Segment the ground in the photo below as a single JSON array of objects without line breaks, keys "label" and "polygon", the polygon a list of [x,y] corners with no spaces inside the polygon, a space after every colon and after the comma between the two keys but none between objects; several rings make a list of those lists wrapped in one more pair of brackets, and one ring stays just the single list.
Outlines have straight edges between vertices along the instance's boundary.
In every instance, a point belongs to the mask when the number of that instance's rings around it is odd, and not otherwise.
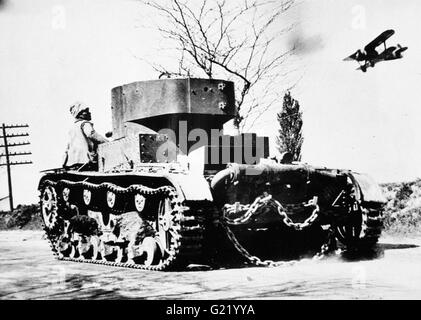
[{"label": "ground", "polygon": [[303,260],[292,266],[271,268],[260,268],[254,267],[200,271],[172,272],[153,272],[70,262],[64,262],[55,260],[41,231],[0,231],[0,299],[152,299],[421,299],[421,238],[401,238],[386,236],[382,237],[374,253],[364,257],[334,256],[321,261]]}]

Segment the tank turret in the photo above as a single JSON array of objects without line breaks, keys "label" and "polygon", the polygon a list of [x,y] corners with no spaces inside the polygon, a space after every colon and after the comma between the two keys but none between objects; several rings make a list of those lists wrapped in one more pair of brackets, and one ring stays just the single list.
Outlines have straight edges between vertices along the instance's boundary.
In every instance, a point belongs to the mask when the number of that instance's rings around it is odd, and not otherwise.
[{"label": "tank turret", "polygon": [[221,130],[224,123],[233,118],[236,112],[234,94],[234,84],[228,81],[218,80],[186,78],[188,79],[172,79],[145,81],[136,82],[120,86],[112,89],[112,112],[113,132],[116,139],[127,136],[127,123],[133,123],[140,124],[157,132],[163,129],[169,129],[179,132],[179,121],[187,121],[190,128],[200,128],[205,130],[216,129]]},{"label": "tank turret", "polygon": [[112,89],[112,117],[114,142],[100,146],[99,155],[100,170],[105,172],[117,168],[133,168],[144,163],[172,163],[181,161],[179,156],[189,156],[195,151],[194,162],[202,163],[200,171],[219,170],[223,168],[230,162],[256,164],[263,158],[267,157],[269,152],[269,141],[267,137],[260,137],[255,134],[243,134],[236,136],[223,135],[223,125],[234,117],[236,113],[233,82],[220,80],[186,78],[188,79],[171,79],[135,82]]}]

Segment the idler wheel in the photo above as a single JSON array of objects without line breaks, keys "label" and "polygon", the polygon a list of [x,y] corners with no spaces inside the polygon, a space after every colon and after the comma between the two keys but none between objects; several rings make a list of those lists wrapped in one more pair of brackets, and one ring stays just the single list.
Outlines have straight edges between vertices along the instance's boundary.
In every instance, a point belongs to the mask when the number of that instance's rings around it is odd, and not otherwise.
[{"label": "idler wheel", "polygon": [[52,230],[57,224],[57,219],[58,215],[57,208],[57,202],[58,204],[57,195],[55,189],[51,186],[46,186],[41,193],[41,210],[42,216],[45,226],[48,230]]},{"label": "idler wheel", "polygon": [[341,243],[345,245],[349,249],[364,249],[372,248],[377,242],[380,235],[383,224],[380,209],[370,209],[359,208],[359,210],[353,213],[353,217],[345,224],[336,227],[336,236]]},{"label": "idler wheel", "polygon": [[172,209],[170,199],[166,198],[161,200],[159,204],[158,211],[157,234],[159,240],[159,244],[164,255],[169,254],[171,245],[173,240],[173,234],[175,233],[174,226],[175,226],[174,221],[174,216],[172,213]]}]

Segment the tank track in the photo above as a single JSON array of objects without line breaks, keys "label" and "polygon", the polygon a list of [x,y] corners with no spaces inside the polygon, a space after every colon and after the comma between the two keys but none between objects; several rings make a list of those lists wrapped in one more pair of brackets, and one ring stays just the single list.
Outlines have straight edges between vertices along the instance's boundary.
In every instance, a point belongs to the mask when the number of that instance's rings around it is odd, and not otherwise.
[{"label": "tank track", "polygon": [[[75,182],[67,180],[61,180],[57,181],[45,180],[41,185],[40,207],[42,212],[42,193],[46,186],[50,186],[56,190],[57,198],[56,208],[57,214],[56,224],[52,227],[48,228],[43,220],[45,225],[44,230],[51,247],[52,253],[58,260],[105,265],[111,266],[145,270],[158,271],[177,269],[187,265],[202,255],[203,225],[205,215],[203,202],[199,201],[195,202],[181,202],[174,189],[170,186],[164,186],[154,189],[149,188],[141,185],[132,185],[126,188],[120,187],[111,183],[107,183],[95,184],[81,181]],[[173,214],[178,224],[177,236],[175,242],[171,248],[171,254],[157,265],[148,265],[125,262],[118,262],[112,261],[65,257],[59,253],[58,246],[59,236],[58,232],[60,223],[64,221],[60,215],[60,211],[66,202],[61,193],[58,189],[70,188],[77,187],[86,189],[92,191],[98,190],[114,192],[117,194],[126,196],[131,194],[138,193],[145,197],[152,196],[159,194],[169,197],[174,214]],[[110,209],[111,213],[119,215],[125,211],[120,208]]]},{"label": "tank track", "polygon": [[360,240],[359,246],[371,247],[377,243],[380,237],[383,227],[383,213],[381,209],[377,208],[371,208],[363,208],[365,220],[363,218],[363,228],[364,234]]},{"label": "tank track", "polygon": [[[365,250],[373,248],[376,244],[380,238],[383,227],[383,212],[380,206],[368,206],[366,207],[360,207],[359,212],[361,219],[359,222],[358,229],[360,233],[352,235],[342,234],[337,230],[337,237],[340,242],[345,245],[347,249],[352,250]],[[352,228],[356,228],[357,226],[348,226]]]}]

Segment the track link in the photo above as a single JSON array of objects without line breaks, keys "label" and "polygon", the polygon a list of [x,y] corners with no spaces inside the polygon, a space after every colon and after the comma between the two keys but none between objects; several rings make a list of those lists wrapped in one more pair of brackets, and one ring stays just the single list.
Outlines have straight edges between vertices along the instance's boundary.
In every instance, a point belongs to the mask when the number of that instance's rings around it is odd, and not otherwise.
[{"label": "track link", "polygon": [[383,221],[382,210],[378,208],[365,208],[365,215],[366,219],[364,222],[364,228],[365,226],[364,234],[360,240],[360,246],[364,246],[369,247],[375,245],[378,241],[380,237],[383,227]]}]

